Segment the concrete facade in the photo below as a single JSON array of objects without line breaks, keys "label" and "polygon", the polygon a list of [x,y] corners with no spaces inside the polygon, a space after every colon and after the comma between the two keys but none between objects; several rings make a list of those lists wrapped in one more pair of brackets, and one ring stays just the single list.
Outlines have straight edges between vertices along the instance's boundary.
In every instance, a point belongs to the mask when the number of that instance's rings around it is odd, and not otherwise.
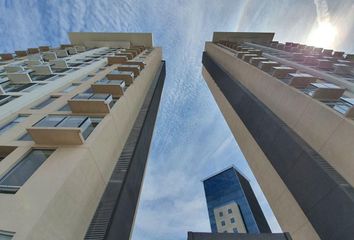
[{"label": "concrete facade", "polygon": [[[105,38],[101,38],[95,47],[95,39],[99,34],[90,33],[89,36],[76,34],[77,38],[84,37],[90,44],[72,42],[72,44],[87,47],[84,52],[70,55],[64,59],[72,63],[89,56],[95,56],[94,61],[88,62],[74,71],[58,77],[54,80],[40,81],[43,85],[30,92],[10,93],[20,97],[0,107],[0,126],[4,126],[21,114],[27,116],[25,120],[8,129],[0,135],[0,146],[10,146],[15,148],[0,161],[0,177],[4,175],[32,149],[53,149],[54,151],[50,156],[29,178],[15,193],[0,193],[0,230],[13,233],[13,239],[83,239],[103,193],[108,183],[118,159],[130,134],[151,85],[159,71],[162,59],[162,52],[160,48],[152,47],[151,34],[141,35],[143,40],[134,38],[134,34],[122,34],[118,40],[114,35],[110,36],[108,47],[103,45]],[[118,51],[125,51],[109,44],[115,41],[124,41],[129,43],[129,49],[140,44],[140,50],[135,52],[133,60],[143,62],[145,66],[132,84],[124,88],[124,95],[118,98],[114,98],[114,104],[110,108],[109,113],[72,113],[69,109],[59,110],[64,106],[75,96],[86,91],[90,92],[91,85],[104,78],[109,73],[117,68],[118,64],[108,65],[107,56],[113,56]],[[82,115],[101,119],[89,136],[80,144],[71,145],[70,139],[59,146],[49,141],[48,131],[40,143],[29,140],[24,141],[19,139],[40,120],[49,114],[72,115]],[[30,109],[45,100],[50,96],[56,96],[55,100],[41,109]],[[13,65],[27,59],[18,59],[7,63]],[[62,132],[61,128],[56,133],[58,138]],[[67,48],[63,47],[65,51],[70,51],[71,45]],[[70,91],[65,89],[74,83]],[[131,43],[132,37],[136,42]],[[123,36],[130,36],[126,40]],[[54,48],[49,52],[56,52]],[[138,191],[141,185],[137,185]]]},{"label": "concrete facade", "polygon": [[[238,52],[243,48],[247,51],[263,50],[254,47],[259,43],[245,43],[240,41],[231,48],[215,42],[206,43],[203,61],[203,75],[230,128],[236,139],[283,230],[289,232],[294,239],[350,239],[352,235],[350,229],[353,223],[350,216],[353,212],[353,202],[349,196],[352,195],[353,175],[350,171],[353,163],[349,144],[353,141],[353,137],[350,133],[354,128],[353,121],[322,102],[306,94],[302,90],[289,86],[285,80],[272,76],[272,72],[264,71],[238,56]],[[345,210],[338,209],[338,205],[345,206]],[[237,33],[233,33],[233,39],[237,39]],[[342,132],[343,128],[347,128],[347,133]],[[269,61],[271,53],[267,52]],[[350,96],[350,88],[346,94]]]},{"label": "concrete facade", "polygon": [[[227,232],[231,233],[234,232],[234,229],[237,229],[237,232],[241,233],[245,233],[247,232],[241,213],[238,205],[234,202],[232,202],[221,207],[217,208],[214,209],[214,215],[216,219],[217,229],[219,233]],[[232,217],[234,220],[235,218],[235,222],[231,222]],[[224,215],[220,216],[219,212],[220,214],[221,211]],[[220,223],[223,222],[226,224],[224,226]],[[231,209],[231,213],[228,212],[229,209]]]}]

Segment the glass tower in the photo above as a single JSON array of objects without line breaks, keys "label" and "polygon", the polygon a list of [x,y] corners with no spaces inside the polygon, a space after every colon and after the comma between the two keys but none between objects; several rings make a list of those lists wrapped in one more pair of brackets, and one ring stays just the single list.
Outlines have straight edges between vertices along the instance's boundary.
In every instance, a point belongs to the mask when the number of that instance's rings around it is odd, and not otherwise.
[{"label": "glass tower", "polygon": [[264,233],[271,232],[267,222],[252,189],[248,180],[233,167],[231,167],[203,181],[206,198],[211,229],[213,233],[219,232],[258,233]]}]

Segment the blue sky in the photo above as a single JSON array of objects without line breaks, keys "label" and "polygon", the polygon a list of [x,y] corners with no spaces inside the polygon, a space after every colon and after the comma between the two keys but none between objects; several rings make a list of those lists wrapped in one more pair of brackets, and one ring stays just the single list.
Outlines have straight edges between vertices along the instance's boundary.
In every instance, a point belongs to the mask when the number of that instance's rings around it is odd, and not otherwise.
[{"label": "blue sky", "polygon": [[[155,46],[162,46],[167,65],[167,77],[159,112],[139,207],[133,236],[133,240],[178,240],[186,239],[187,231],[210,231],[201,179],[232,164],[238,166],[250,178],[273,230],[280,230],[269,209],[266,202],[213,98],[201,76],[201,58],[204,42],[211,39],[213,31],[276,31],[276,39],[283,41],[306,41],[319,16],[318,11],[325,11],[320,14],[328,15],[338,28],[338,35],[335,48],[353,52],[353,31],[354,5],[352,0],[325,1],[321,0],[217,0],[148,0],[127,0],[123,1],[107,0],[0,0],[0,52],[24,49],[44,44],[57,45],[68,41],[67,31],[102,31],[153,32]],[[316,8],[315,3],[322,8]]]}]

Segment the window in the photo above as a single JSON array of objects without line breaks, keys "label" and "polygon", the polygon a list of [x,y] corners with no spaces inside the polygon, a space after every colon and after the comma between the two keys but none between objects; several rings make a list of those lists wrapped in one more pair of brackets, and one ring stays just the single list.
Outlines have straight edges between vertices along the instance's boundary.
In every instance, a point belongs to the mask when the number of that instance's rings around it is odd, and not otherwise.
[{"label": "window", "polygon": [[30,109],[41,109],[45,107],[57,99],[59,97],[53,96],[52,96],[48,98],[42,102],[35,106]]},{"label": "window", "polygon": [[44,162],[55,150],[50,150],[32,149],[29,153],[2,177],[0,179],[0,193],[16,193],[17,191],[32,175]]},{"label": "window", "polygon": [[0,229],[0,240],[11,240],[13,237],[14,233],[9,232],[5,231],[1,231]]},{"label": "window", "polygon": [[8,146],[0,146],[0,161],[4,159],[12,152],[16,149],[16,147]]},{"label": "window", "polygon": [[233,232],[235,233],[239,233],[238,232],[237,228],[233,228]]},{"label": "window", "polygon": [[23,91],[24,92],[28,92],[34,89],[32,88],[38,84],[33,83],[23,84],[14,84],[8,83],[10,84],[5,84],[2,86],[5,92],[19,92]]},{"label": "window", "polygon": [[70,85],[61,91],[63,93],[67,93],[73,90],[81,84],[78,83],[74,83]]},{"label": "window", "polygon": [[18,96],[1,95],[0,95],[0,106],[4,105],[17,98]]},{"label": "window", "polygon": [[223,216],[223,212],[219,212],[219,216],[222,217]]},{"label": "window", "polygon": [[221,225],[224,226],[225,226],[225,221],[221,221]]},{"label": "window", "polygon": [[57,111],[71,111],[71,109],[69,105],[67,104],[66,104]]},{"label": "window", "polygon": [[232,209],[228,209],[228,214],[231,214],[232,213]]},{"label": "window", "polygon": [[68,128],[81,128],[84,139],[88,139],[87,138],[99,123],[102,119],[103,118],[97,117],[77,116],[55,115],[49,115],[42,119],[33,126],[38,127],[56,127],[61,128],[59,127]]},{"label": "window", "polygon": [[19,123],[23,122],[28,116],[29,115],[17,115],[19,116],[15,118],[15,119],[8,123],[0,127],[0,134],[2,134],[11,128]]},{"label": "window", "polygon": [[230,221],[231,223],[235,223],[235,219],[233,218],[231,218]]},{"label": "window", "polygon": [[32,141],[33,140],[31,136],[31,134],[30,136],[27,132],[24,134],[19,138],[18,139],[18,140],[23,141]]}]

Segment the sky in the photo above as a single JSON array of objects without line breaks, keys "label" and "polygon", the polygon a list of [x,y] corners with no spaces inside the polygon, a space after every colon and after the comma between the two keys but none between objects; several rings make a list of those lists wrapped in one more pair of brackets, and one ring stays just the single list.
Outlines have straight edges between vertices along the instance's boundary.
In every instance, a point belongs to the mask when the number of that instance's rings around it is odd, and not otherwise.
[{"label": "sky", "polygon": [[[163,47],[163,53],[167,66],[167,74],[149,157],[132,239],[137,240],[179,240],[186,239],[187,231],[210,231],[204,192],[201,180],[233,164],[237,166],[249,178],[273,231],[281,231],[261,191],[210,92],[201,76],[201,57],[205,41],[211,40],[213,31],[268,31],[276,32],[275,40],[308,43],[318,43],[353,53],[354,21],[354,0],[264,0],[104,0],[0,0],[0,52],[6,52],[49,44],[53,46],[68,42],[67,31],[153,32],[154,45]],[[324,42],[323,33],[329,37]]]}]

